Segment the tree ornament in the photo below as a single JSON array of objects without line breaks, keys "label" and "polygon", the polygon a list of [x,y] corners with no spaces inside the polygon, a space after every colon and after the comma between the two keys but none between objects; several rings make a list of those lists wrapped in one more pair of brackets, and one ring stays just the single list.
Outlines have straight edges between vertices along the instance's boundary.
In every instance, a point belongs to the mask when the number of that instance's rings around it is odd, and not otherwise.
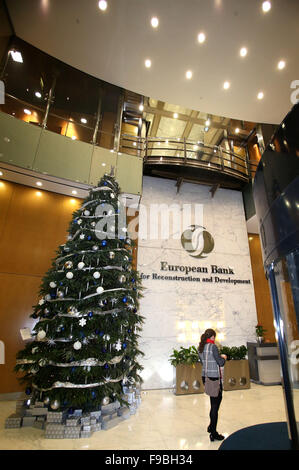
[{"label": "tree ornament", "polygon": [[51,300],[51,295],[50,294],[46,294],[45,299],[47,301]]},{"label": "tree ornament", "polygon": [[76,315],[78,312],[77,308],[74,306],[70,306],[67,308],[67,312],[72,315]]},{"label": "tree ornament", "polygon": [[110,339],[110,335],[106,334],[103,336],[103,338],[105,341],[109,341]]},{"label": "tree ornament", "polygon": [[43,330],[39,330],[38,334],[37,335],[37,339],[39,340],[43,340],[46,336],[46,332]]},{"label": "tree ornament", "polygon": [[29,387],[27,387],[25,391],[26,395],[31,395],[32,391],[33,390]]},{"label": "tree ornament", "polygon": [[108,397],[104,397],[102,401],[102,405],[104,405],[104,406],[109,404],[110,402],[110,398]]},{"label": "tree ornament", "polygon": [[87,322],[86,319],[82,318],[81,318],[79,322],[79,324],[82,328],[83,327],[85,326]]},{"label": "tree ornament", "polygon": [[84,268],[85,266],[84,262],[79,262],[77,267],[79,268],[77,269],[81,269],[80,270]]},{"label": "tree ornament", "polygon": [[60,402],[58,400],[54,400],[51,404],[50,406],[52,410],[56,410],[59,409],[60,405]]},{"label": "tree ornament", "polygon": [[44,405],[48,406],[50,402],[50,398],[49,397],[45,397],[44,401]]},{"label": "tree ornament", "polygon": [[89,312],[88,315],[89,318],[92,318],[93,316],[93,312]]},{"label": "tree ornament", "polygon": [[109,252],[109,257],[110,259],[114,259],[115,257],[115,253],[112,251],[113,252]]},{"label": "tree ornament", "polygon": [[80,234],[79,238],[82,240],[85,239],[85,234]]},{"label": "tree ornament", "polygon": [[82,223],[82,219],[78,219],[77,222],[78,225],[81,225]]},{"label": "tree ornament", "polygon": [[95,279],[99,279],[100,277],[100,273],[97,271],[93,273],[93,276]]},{"label": "tree ornament", "polygon": [[49,285],[50,285],[51,288],[56,288],[57,287],[56,282],[52,281],[51,281]]},{"label": "tree ornament", "polygon": [[82,346],[81,342],[80,341],[76,341],[73,346],[75,350],[80,350]]},{"label": "tree ornament", "polygon": [[103,245],[101,246],[106,246],[107,245],[107,241],[105,240],[103,240],[101,244]]},{"label": "tree ornament", "polygon": [[96,291],[99,295],[100,294],[104,292],[104,288],[102,286],[98,286],[100,287],[97,287]]},{"label": "tree ornament", "polygon": [[45,303],[45,301],[42,297],[42,299],[40,299],[38,303],[39,303],[40,307],[41,306]]},{"label": "tree ornament", "polygon": [[60,298],[64,298],[64,292],[62,291],[58,291],[57,293],[57,297]]},{"label": "tree ornament", "polygon": [[99,247],[96,245],[95,244],[92,248],[93,251],[98,251]]},{"label": "tree ornament", "polygon": [[64,265],[65,269],[71,269],[73,266],[73,262],[71,261],[66,261]]},{"label": "tree ornament", "polygon": [[119,278],[119,282],[121,283],[125,283],[127,279],[125,275],[121,275]]},{"label": "tree ornament", "polygon": [[85,210],[84,213],[85,216],[89,216],[90,215],[90,211],[89,210]]},{"label": "tree ornament", "polygon": [[66,275],[67,280],[68,279],[72,279],[74,275],[72,272],[67,272]]}]

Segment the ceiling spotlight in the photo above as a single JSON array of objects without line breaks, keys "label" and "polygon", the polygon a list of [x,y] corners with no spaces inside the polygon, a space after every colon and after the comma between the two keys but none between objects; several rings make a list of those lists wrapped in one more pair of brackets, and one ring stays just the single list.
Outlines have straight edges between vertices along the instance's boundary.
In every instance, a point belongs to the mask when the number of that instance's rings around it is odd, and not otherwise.
[{"label": "ceiling spotlight", "polygon": [[248,52],[246,47],[244,47],[240,49],[240,55],[241,57],[245,57],[247,55],[247,51]]},{"label": "ceiling spotlight", "polygon": [[37,183],[36,181],[36,185],[40,187],[42,186],[42,182],[38,181]]},{"label": "ceiling spotlight", "polygon": [[262,8],[264,12],[268,12],[271,8],[271,2],[269,1],[264,1],[262,5]]},{"label": "ceiling spotlight", "polygon": [[145,62],[145,66],[146,68],[150,68],[151,66],[151,60],[150,59],[146,59]]},{"label": "ceiling spotlight", "polygon": [[178,117],[178,113],[174,113],[173,116],[173,118],[177,119]]},{"label": "ceiling spotlight", "polygon": [[208,118],[205,123],[206,126],[209,127],[211,122],[209,118]]},{"label": "ceiling spotlight", "polygon": [[257,98],[260,100],[264,98],[264,94],[262,91],[258,93]]},{"label": "ceiling spotlight", "polygon": [[235,131],[236,135],[237,134],[240,132],[239,128],[236,128]]},{"label": "ceiling spotlight", "polygon": [[41,93],[37,91],[36,93],[35,91],[35,95],[37,98],[41,98],[42,97]]},{"label": "ceiling spotlight", "polygon": [[77,195],[77,191],[75,190],[73,190],[72,193],[73,195]]},{"label": "ceiling spotlight", "polygon": [[190,70],[189,69],[186,73],[186,77],[187,79],[191,79],[192,77],[192,71]]},{"label": "ceiling spotlight", "polygon": [[224,90],[225,89],[229,89],[230,85],[230,82],[226,81],[225,81],[223,85]]},{"label": "ceiling spotlight", "polygon": [[278,63],[278,66],[277,66],[279,70],[281,70],[285,68],[286,62],[284,60],[280,60]]},{"label": "ceiling spotlight", "polygon": [[0,176],[3,176],[3,172],[1,170],[0,172]]},{"label": "ceiling spotlight", "polygon": [[205,33],[202,32],[198,34],[198,41],[199,43],[203,43],[205,41],[206,37]]},{"label": "ceiling spotlight", "polygon": [[151,20],[151,24],[153,28],[157,28],[159,24],[159,21],[157,17],[152,17]]},{"label": "ceiling spotlight", "polygon": [[144,106],[145,105],[141,104],[139,106],[139,111],[143,112],[142,111],[144,110]]},{"label": "ceiling spotlight", "polygon": [[81,123],[86,124],[87,124],[87,120],[85,118],[81,118]]},{"label": "ceiling spotlight", "polygon": [[105,11],[107,8],[107,1],[105,0],[100,0],[98,4],[98,6],[101,11]]},{"label": "ceiling spotlight", "polygon": [[27,109],[24,109],[24,113],[28,115],[31,115],[31,111]]},{"label": "ceiling spotlight", "polygon": [[10,51],[12,57],[15,62],[23,63],[23,61],[22,54],[20,52],[16,51],[12,51],[14,50]]}]

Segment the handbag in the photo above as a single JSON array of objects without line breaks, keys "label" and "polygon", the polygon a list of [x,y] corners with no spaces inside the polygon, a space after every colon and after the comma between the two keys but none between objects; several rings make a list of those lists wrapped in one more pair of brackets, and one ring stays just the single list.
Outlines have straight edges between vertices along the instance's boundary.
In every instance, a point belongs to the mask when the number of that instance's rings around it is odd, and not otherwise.
[{"label": "handbag", "polygon": [[[217,380],[212,380],[205,376],[205,380],[204,389],[206,394],[211,397],[217,397],[219,393],[220,389],[220,378],[216,379]],[[207,373],[207,362],[208,354],[208,350],[207,348],[206,359],[206,363],[205,370]]]}]

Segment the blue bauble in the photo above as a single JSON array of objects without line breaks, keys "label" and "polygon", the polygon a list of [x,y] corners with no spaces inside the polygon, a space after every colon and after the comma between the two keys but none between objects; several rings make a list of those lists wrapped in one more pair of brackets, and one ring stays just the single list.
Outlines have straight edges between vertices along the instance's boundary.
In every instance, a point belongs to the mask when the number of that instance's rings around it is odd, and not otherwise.
[{"label": "blue bauble", "polygon": [[104,182],[104,186],[107,186],[107,182]]},{"label": "blue bauble", "polygon": [[100,331],[102,332],[99,333],[101,337],[104,336],[104,332]]},{"label": "blue bauble", "polygon": [[101,246],[106,246],[107,245],[107,241],[105,240],[103,240],[101,244],[103,245]]},{"label": "blue bauble", "polygon": [[102,348],[102,352],[105,353],[108,351],[104,348]]},{"label": "blue bauble", "polygon": [[93,399],[94,398],[96,397],[96,392],[94,391],[93,390],[91,394]]},{"label": "blue bauble", "polygon": [[89,319],[90,318],[93,316],[93,312],[89,312],[88,315]]},{"label": "blue bauble", "polygon": [[134,278],[132,278],[131,281],[133,283],[135,283],[136,282]]},{"label": "blue bauble", "polygon": [[90,241],[92,237],[90,235],[86,238]]},{"label": "blue bauble", "polygon": [[127,348],[127,344],[125,343],[123,343],[123,349],[126,349]]},{"label": "blue bauble", "polygon": [[109,368],[109,365],[107,364],[105,364],[104,368],[107,369]]},{"label": "blue bauble", "polygon": [[125,304],[127,302],[127,298],[125,297],[124,296],[122,300]]},{"label": "blue bauble", "polygon": [[73,374],[76,370],[76,368],[74,367],[73,368],[72,366],[71,371]]},{"label": "blue bauble", "polygon": [[137,309],[135,307],[133,310],[133,313],[136,313],[137,311]]},{"label": "blue bauble", "polygon": [[85,337],[85,334],[82,330],[80,333],[80,337],[83,338]]},{"label": "blue bauble", "polygon": [[127,333],[131,333],[131,329],[126,330],[129,332]]},{"label": "blue bauble", "polygon": [[25,391],[26,395],[30,395],[32,392],[32,390],[29,386],[28,389],[27,387]]}]

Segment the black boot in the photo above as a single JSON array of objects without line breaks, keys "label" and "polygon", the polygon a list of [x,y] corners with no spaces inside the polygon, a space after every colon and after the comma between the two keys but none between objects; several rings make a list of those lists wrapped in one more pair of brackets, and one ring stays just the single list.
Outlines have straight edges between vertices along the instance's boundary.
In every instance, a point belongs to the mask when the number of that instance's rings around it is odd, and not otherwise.
[{"label": "black boot", "polygon": [[219,434],[217,432],[213,434],[211,432],[210,436],[210,440],[212,441],[216,440],[220,440],[218,441],[224,440],[224,436]]}]

